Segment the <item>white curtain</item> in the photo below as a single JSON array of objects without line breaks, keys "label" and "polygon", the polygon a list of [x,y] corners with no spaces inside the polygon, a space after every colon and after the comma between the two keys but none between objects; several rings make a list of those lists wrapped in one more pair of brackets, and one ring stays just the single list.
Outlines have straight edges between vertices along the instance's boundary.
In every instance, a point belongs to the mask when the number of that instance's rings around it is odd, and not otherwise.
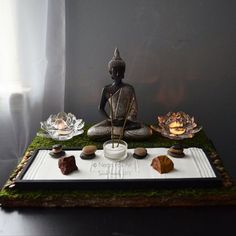
[{"label": "white curtain", "polygon": [[44,120],[52,113],[56,113],[64,110],[65,67],[65,0],[0,0],[0,154],[0,160],[19,159],[34,136],[40,126],[40,121]]}]

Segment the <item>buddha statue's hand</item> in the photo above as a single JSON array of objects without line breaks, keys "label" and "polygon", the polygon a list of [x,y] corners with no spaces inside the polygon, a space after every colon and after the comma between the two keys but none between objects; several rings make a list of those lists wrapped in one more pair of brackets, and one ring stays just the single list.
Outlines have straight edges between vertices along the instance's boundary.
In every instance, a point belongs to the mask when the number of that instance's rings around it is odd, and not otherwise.
[{"label": "buddha statue's hand", "polygon": [[[126,123],[124,129],[127,130],[133,130],[141,128],[141,124],[139,122],[128,120],[126,120]],[[123,119],[115,119],[112,121],[112,125],[111,123],[111,119],[106,120],[108,121],[110,126],[114,125],[112,126],[117,127],[123,127],[124,123],[125,120]]]},{"label": "buddha statue's hand", "polygon": [[140,123],[135,121],[127,120],[125,127],[125,130],[131,130],[140,129],[141,128],[141,124]]},{"label": "buddha statue's hand", "polygon": [[110,118],[109,120],[108,118],[108,120],[111,126],[111,123],[113,124],[112,125],[118,127],[122,127],[124,123],[124,119],[114,119],[112,122]]}]

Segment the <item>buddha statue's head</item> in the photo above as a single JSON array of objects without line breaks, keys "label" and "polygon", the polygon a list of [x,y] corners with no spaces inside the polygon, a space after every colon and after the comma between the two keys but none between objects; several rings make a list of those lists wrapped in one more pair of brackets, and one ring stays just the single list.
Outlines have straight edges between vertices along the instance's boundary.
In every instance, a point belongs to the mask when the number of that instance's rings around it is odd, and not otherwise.
[{"label": "buddha statue's head", "polygon": [[108,64],[109,73],[111,74],[112,79],[123,79],[124,77],[124,76],[126,65],[125,63],[120,56],[119,50],[116,48],[114,52],[114,54],[111,60]]}]

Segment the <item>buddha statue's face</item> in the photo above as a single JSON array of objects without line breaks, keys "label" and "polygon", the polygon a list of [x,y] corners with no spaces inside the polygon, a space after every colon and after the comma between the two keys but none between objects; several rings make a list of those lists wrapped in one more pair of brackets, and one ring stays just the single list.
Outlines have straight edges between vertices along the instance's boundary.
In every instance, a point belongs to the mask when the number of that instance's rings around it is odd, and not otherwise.
[{"label": "buddha statue's face", "polygon": [[109,71],[113,80],[120,80],[124,78],[125,68],[120,66],[114,67],[116,66],[112,67],[110,71]]}]

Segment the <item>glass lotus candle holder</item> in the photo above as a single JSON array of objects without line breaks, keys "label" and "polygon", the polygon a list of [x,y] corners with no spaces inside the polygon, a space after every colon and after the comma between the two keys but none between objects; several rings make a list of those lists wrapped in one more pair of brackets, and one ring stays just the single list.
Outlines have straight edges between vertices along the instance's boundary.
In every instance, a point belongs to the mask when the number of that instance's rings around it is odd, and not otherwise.
[{"label": "glass lotus candle holder", "polygon": [[84,132],[83,128],[85,124],[85,122],[81,119],[76,119],[75,115],[74,115],[70,113],[61,112],[55,115],[50,115],[48,119],[44,122],[40,122],[41,126],[41,129],[45,132],[45,136],[47,136],[55,140],[61,141],[68,140],[74,137],[75,136],[82,134]]},{"label": "glass lotus candle holder", "polygon": [[181,111],[179,112],[170,112],[163,116],[158,116],[158,127],[156,127],[152,126],[153,129],[159,132],[165,137],[170,138],[168,139],[181,140],[187,138],[191,138],[198,132],[202,129],[202,126],[198,127],[194,120],[194,117],[191,117],[187,114]]}]

